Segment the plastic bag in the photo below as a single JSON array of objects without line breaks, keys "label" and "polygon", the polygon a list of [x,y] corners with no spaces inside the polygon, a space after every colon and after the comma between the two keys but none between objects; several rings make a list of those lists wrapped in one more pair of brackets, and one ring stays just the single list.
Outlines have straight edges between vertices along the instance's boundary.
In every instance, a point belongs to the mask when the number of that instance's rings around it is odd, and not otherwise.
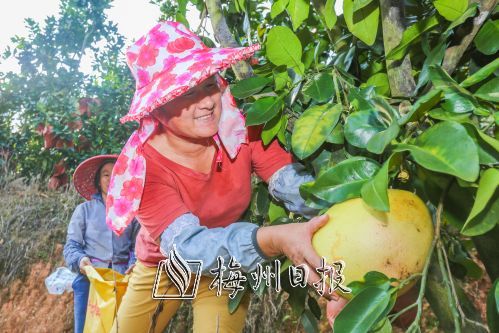
[{"label": "plastic bag", "polygon": [[90,282],[90,287],[85,324],[84,333],[108,333],[111,329],[115,316],[127,287],[128,283],[129,275],[125,276],[108,268],[95,268],[89,265],[84,267],[87,277]]},{"label": "plastic bag", "polygon": [[77,274],[74,273],[66,267],[59,267],[45,279],[45,285],[49,293],[55,295],[62,295],[65,291],[70,292],[72,291],[72,281],[76,278]]}]

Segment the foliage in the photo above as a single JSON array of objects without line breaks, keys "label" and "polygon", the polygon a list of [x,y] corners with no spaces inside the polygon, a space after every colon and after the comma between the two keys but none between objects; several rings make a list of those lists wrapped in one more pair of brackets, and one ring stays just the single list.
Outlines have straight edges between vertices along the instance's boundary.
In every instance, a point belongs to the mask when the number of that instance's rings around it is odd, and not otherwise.
[{"label": "foliage", "polygon": [[[442,308],[451,315],[450,324],[457,331],[484,332],[484,325],[462,310],[463,296],[453,278],[476,278],[482,274],[469,255],[466,237],[471,237],[492,280],[497,279],[493,253],[498,253],[497,241],[482,252],[481,242],[497,232],[499,143],[498,84],[497,33],[498,19],[496,1],[437,0],[433,1],[343,0],[343,15],[334,13],[335,0],[279,0],[264,2],[240,0],[151,1],[159,6],[163,18],[173,18],[186,23],[188,4],[196,6],[201,12],[200,34],[209,16],[215,28],[215,39],[225,43],[229,34],[237,44],[259,43],[263,46],[253,70],[255,76],[234,83],[231,88],[246,113],[247,125],[263,125],[262,139],[267,143],[276,137],[315,177],[315,181],[302,185],[301,192],[309,206],[322,209],[353,197],[362,197],[366,204],[384,212],[390,209],[386,192],[389,187],[412,190],[425,201],[435,216],[436,236],[422,276],[418,299],[411,307],[417,308],[418,314],[409,331],[418,332],[423,296],[435,292],[429,282],[435,267],[447,297],[427,297],[435,308]],[[115,150],[131,130],[118,124],[119,115],[124,113],[134,87],[122,59],[117,56],[123,47],[123,40],[112,23],[106,21],[104,11],[110,1],[80,1],[62,0],[60,18],[47,18],[45,29],[29,19],[30,37],[15,38],[16,48],[11,52],[22,64],[22,75],[2,74],[0,104],[2,149],[12,154],[14,165],[21,174],[47,173],[61,157],[72,167],[88,153],[69,146],[56,149],[42,149],[41,136],[35,135],[38,124],[53,126],[56,135],[78,146],[80,134],[91,140],[91,153]],[[357,283],[352,301],[335,321],[336,332],[391,331],[391,324],[399,314],[390,314],[399,290],[409,280],[396,283],[372,271]],[[279,224],[298,219],[271,200],[264,185],[258,184],[251,207],[253,221]],[[321,314],[308,291],[282,287],[289,293],[288,302],[307,332],[314,332]],[[79,115],[85,126],[75,131],[68,124],[75,120],[75,106],[82,98],[91,98],[91,112]],[[497,286],[496,282],[488,300],[488,326],[497,327]],[[85,75],[78,69],[84,51],[95,53],[95,74]],[[204,38],[209,46],[214,42]]]},{"label": "foliage", "polygon": [[[0,148],[9,158],[12,166],[19,175],[30,178],[39,175],[45,177],[51,174],[59,177],[64,176],[85,158],[98,153],[118,152],[131,131],[130,125],[119,126],[119,117],[125,114],[133,89],[133,81],[121,55],[124,47],[124,38],[119,35],[115,24],[107,20],[105,10],[110,7],[110,1],[90,1],[62,0],[58,17],[49,16],[42,25],[30,19],[25,19],[30,34],[26,37],[13,37],[14,48],[6,50],[4,57],[15,57],[21,66],[21,73],[2,73],[0,77],[0,113],[2,120],[0,127]],[[93,56],[93,74],[82,73],[81,63],[84,56]]]},{"label": "foliage", "polygon": [[[257,42],[262,45],[258,65],[253,67],[256,76],[234,83],[231,88],[239,98],[244,98],[243,108],[247,111],[247,125],[261,124],[265,127],[262,136],[267,143],[275,137],[315,174],[316,181],[302,185],[301,192],[310,206],[321,209],[353,197],[362,197],[367,204],[378,210],[390,210],[386,190],[390,187],[412,190],[425,200],[433,211],[440,209],[434,259],[444,263],[444,276],[451,301],[447,306],[456,311],[456,326],[471,327],[479,331],[484,328],[458,311],[460,307],[447,267],[449,261],[458,262],[449,244],[458,244],[467,236],[481,235],[498,226],[497,207],[499,203],[496,178],[499,161],[498,90],[497,38],[492,38],[497,20],[494,1],[482,1],[478,4],[465,1],[405,1],[401,6],[406,15],[398,18],[387,14],[392,2],[380,0],[344,0],[343,15],[336,16],[333,11],[334,1],[290,1],[277,0],[267,5],[249,1],[229,1],[222,9],[231,33],[239,43]],[[396,295],[398,288],[372,286],[358,293],[336,320],[335,332],[364,332],[368,330],[391,330],[385,318],[393,305],[389,295]],[[294,300],[306,332],[315,331],[305,302],[306,297],[302,296],[298,306]],[[450,195],[470,204],[464,205],[448,204]],[[414,322],[410,329],[417,331],[419,322]],[[472,262],[465,250],[466,263]],[[463,46],[462,40],[475,41]],[[424,272],[423,285],[429,271]],[[451,259],[444,258],[450,250]],[[479,15],[485,18],[480,24]]]}]

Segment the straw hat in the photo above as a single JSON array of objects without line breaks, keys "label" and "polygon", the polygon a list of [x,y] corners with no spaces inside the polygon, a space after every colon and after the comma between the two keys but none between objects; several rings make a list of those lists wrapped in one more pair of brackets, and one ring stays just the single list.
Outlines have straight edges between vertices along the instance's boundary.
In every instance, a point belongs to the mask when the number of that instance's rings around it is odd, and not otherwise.
[{"label": "straw hat", "polygon": [[109,162],[115,163],[119,155],[98,155],[87,159],[80,163],[76,169],[74,173],[73,178],[74,185],[79,194],[88,200],[91,200],[92,195],[100,191],[95,185],[96,175],[100,167]]}]

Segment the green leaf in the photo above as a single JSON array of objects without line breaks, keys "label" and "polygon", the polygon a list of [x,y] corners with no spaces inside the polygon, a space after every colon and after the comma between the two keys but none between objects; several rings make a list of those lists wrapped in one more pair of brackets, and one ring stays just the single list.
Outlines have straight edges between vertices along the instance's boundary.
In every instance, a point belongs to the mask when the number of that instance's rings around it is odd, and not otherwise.
[{"label": "green leaf", "polygon": [[240,99],[248,97],[253,95],[259,92],[267,85],[273,81],[270,78],[258,76],[254,76],[240,81],[230,87],[231,94],[236,98],[240,98]]},{"label": "green leaf", "polygon": [[271,62],[277,66],[285,65],[289,68],[293,68],[298,74],[303,75],[304,73],[304,66],[301,61],[302,53],[302,46],[297,36],[289,28],[282,26],[277,26],[272,28],[268,34],[266,44],[266,55]]},{"label": "green leaf", "polygon": [[309,12],[310,2],[307,0],[290,0],[286,8],[292,22],[293,30],[297,30],[300,25],[308,18]]},{"label": "green leaf", "polygon": [[269,207],[268,213],[269,221],[272,222],[282,217],[287,217],[287,215],[285,209],[279,205],[278,205],[271,201]]},{"label": "green leaf", "polygon": [[444,34],[448,32],[457,26],[463,24],[469,17],[473,17],[476,15],[476,11],[480,4],[476,3],[471,3],[468,7],[466,11],[458,18],[453,21],[449,26],[444,33]]},{"label": "green leaf", "polygon": [[272,4],[271,11],[271,18],[273,19],[285,10],[289,2],[289,0],[277,0]]},{"label": "green leaf", "polygon": [[314,316],[310,310],[306,309],[301,315],[300,317],[300,321],[301,323],[304,328],[305,332],[310,333],[315,333],[319,332],[317,323],[317,319],[314,318]]},{"label": "green leaf", "polygon": [[237,293],[234,298],[231,299],[230,298],[228,303],[229,313],[232,314],[236,311],[240,304],[244,296],[245,296],[249,286],[248,285],[246,281],[244,284],[244,288],[245,287],[242,291],[237,292]]},{"label": "green leaf", "polygon": [[429,116],[435,119],[442,120],[450,120],[459,122],[463,122],[468,120],[470,116],[470,113],[455,113],[440,108],[436,108],[428,112]]},{"label": "green leaf", "polygon": [[389,181],[389,171],[395,167],[396,165],[400,164],[400,153],[393,153],[378,171],[374,177],[363,185],[361,189],[361,194],[363,201],[367,203],[371,207],[377,210],[386,212],[390,209],[389,205],[388,194],[387,190]]},{"label": "green leaf", "polygon": [[477,147],[475,143],[461,124],[451,121],[445,121],[435,125],[424,132],[420,136],[415,139],[413,144],[399,144],[394,151],[409,151],[416,162],[427,169],[448,174],[453,175],[467,181],[473,182],[477,179],[479,172],[479,163]]},{"label": "green leaf", "polygon": [[499,332],[499,279],[496,279],[492,287],[489,291],[487,298],[487,311],[486,309],[487,317],[487,323],[491,332]]},{"label": "green leaf", "polygon": [[425,113],[427,111],[434,107],[441,99],[442,92],[438,89],[432,89],[427,93],[420,97],[414,104],[411,108],[411,111],[404,116],[398,121],[400,125],[404,125],[409,122],[419,120]]},{"label": "green leaf", "polygon": [[293,311],[296,316],[301,316],[305,309],[305,304],[307,293],[307,289],[298,287],[296,288],[292,288],[289,292],[288,302],[290,305]]},{"label": "green leaf", "polygon": [[311,79],[305,83],[302,89],[302,93],[307,96],[315,100],[320,103],[330,100],[334,92],[334,85],[332,77],[329,74],[323,73],[316,75]]},{"label": "green leaf", "polygon": [[453,21],[457,19],[464,14],[468,6],[468,0],[437,0],[433,3],[440,15],[449,21]]},{"label": "green leaf", "polygon": [[494,102],[499,103],[499,77],[494,78],[483,85],[476,91],[474,95],[479,98],[485,100]]},{"label": "green leaf", "polygon": [[343,12],[345,21],[350,32],[366,44],[370,46],[374,44],[378,30],[380,10],[377,1],[371,2],[365,6],[354,12],[354,0],[343,0]]},{"label": "green leaf", "polygon": [[495,53],[499,50],[499,38],[496,37],[499,35],[499,20],[495,20],[493,21],[489,19],[482,27],[476,36],[474,40],[475,45],[480,52],[487,55],[491,55]]},{"label": "green leaf", "polygon": [[495,300],[495,309],[498,314],[499,314],[499,285],[498,280],[496,280],[494,286],[490,289],[494,292],[493,293]]},{"label": "green leaf", "polygon": [[390,320],[387,319],[387,318],[383,321],[383,325],[377,330],[373,333],[392,333],[393,331],[393,329]]},{"label": "green leaf", "polygon": [[[490,223],[490,225],[477,224],[473,224],[470,222],[480,214],[485,208],[495,193],[499,185],[499,170],[491,168],[483,172],[481,176],[473,207],[461,231],[464,235],[471,236],[482,234],[491,229],[496,223]],[[486,220],[482,220],[481,222],[488,221]]]},{"label": "green leaf", "polygon": [[499,162],[499,141],[487,135],[478,129],[475,124],[469,122],[469,119],[466,119],[463,125],[467,129],[468,133],[474,140],[476,144],[478,149],[479,159],[480,164],[485,165],[496,166]]},{"label": "green leaf", "polygon": [[336,318],[334,324],[334,332],[365,333],[372,327],[388,305],[390,300],[390,294],[386,291],[382,289],[374,287],[368,287],[352,299],[339,314]]},{"label": "green leaf", "polygon": [[368,87],[360,89],[355,87],[349,90],[348,100],[355,110],[360,111],[364,111],[374,109],[374,106],[371,101],[375,96],[374,87]]},{"label": "green leaf", "polygon": [[463,267],[466,271],[466,276],[467,276],[473,279],[479,279],[482,277],[483,273],[482,269],[476,264],[467,252],[463,245],[457,240],[452,240],[449,245],[449,260]]},{"label": "green leaf", "polygon": [[274,87],[276,91],[282,90],[292,83],[292,81],[289,76],[287,72],[287,70],[285,66],[281,66],[274,69],[273,72],[274,83]]},{"label": "green leaf", "polygon": [[324,170],[328,169],[335,164],[333,160],[332,161],[333,155],[329,150],[323,149],[318,156],[311,161],[311,164],[314,170],[315,175],[317,175],[321,174]]},{"label": "green leaf", "polygon": [[313,195],[322,200],[332,203],[337,203],[352,198],[360,196],[362,185],[371,178],[379,169],[379,164],[372,160],[362,157],[354,157],[343,161],[334,166],[322,173],[312,185],[308,189]]},{"label": "green leaf", "polygon": [[280,114],[279,114],[266,123],[264,127],[261,135],[262,141],[264,145],[268,145],[274,138],[278,133],[282,125],[283,119],[282,115]]},{"label": "green leaf", "polygon": [[353,112],[346,120],[344,131],[345,137],[350,144],[360,148],[366,148],[368,143],[374,135],[385,130],[387,127],[382,121],[379,112],[372,110],[368,110],[364,111]]},{"label": "green leaf", "polygon": [[434,49],[430,52],[424,61],[423,66],[419,75],[416,89],[420,88],[428,82],[429,78],[429,67],[432,65],[441,65],[445,54],[446,47],[446,43],[440,42],[442,43],[437,44]]},{"label": "green leaf", "polygon": [[399,60],[403,58],[407,51],[408,47],[418,40],[422,34],[430,30],[439,24],[438,19],[434,15],[430,17],[417,22],[406,29],[403,34],[399,45],[392,49],[386,57],[389,60]]},{"label": "green leaf", "polygon": [[367,145],[367,150],[373,153],[377,154],[381,154],[390,143],[394,139],[396,138],[400,130],[400,128],[397,122],[393,121],[387,129],[377,133],[370,139]]},{"label": "green leaf", "polygon": [[291,142],[294,154],[300,159],[304,159],[314,153],[324,142],[338,121],[342,111],[342,104],[327,104],[314,106],[307,109],[296,122],[293,130]]},{"label": "green leaf", "polygon": [[310,310],[314,316],[318,320],[320,320],[322,315],[320,306],[319,305],[315,298],[314,298],[310,296],[308,298],[308,306]]},{"label": "green leaf", "polygon": [[373,1],[374,0],[354,0],[353,9],[354,12],[364,7]]},{"label": "green leaf", "polygon": [[246,114],[246,126],[256,125],[265,123],[273,118],[280,112],[283,107],[283,103],[282,99],[274,97],[264,97],[256,101],[251,105]]},{"label": "green leaf", "polygon": [[334,144],[343,144],[344,142],[344,132],[343,125],[340,123],[338,123],[330,134],[326,139],[326,142]]},{"label": "green leaf", "polygon": [[334,25],[335,25],[337,20],[337,16],[334,8],[336,0],[327,0],[325,5],[322,9],[321,14],[324,20],[324,22],[326,26],[329,30],[333,29]]},{"label": "green leaf", "polygon": [[375,87],[375,90],[378,95],[389,96],[390,94],[390,87],[388,79],[388,75],[385,73],[376,73],[369,78],[366,83],[367,86],[371,85]]},{"label": "green leaf", "polygon": [[465,87],[471,86],[475,84],[480,82],[485,79],[493,73],[498,69],[499,69],[499,58],[496,58],[495,60],[483,67],[460,83],[460,86]]},{"label": "green leaf", "polygon": [[465,113],[471,111],[476,107],[477,103],[473,96],[467,90],[460,86],[439,66],[430,66],[430,78],[436,88],[443,91],[447,103],[442,106],[449,111],[457,113]]}]

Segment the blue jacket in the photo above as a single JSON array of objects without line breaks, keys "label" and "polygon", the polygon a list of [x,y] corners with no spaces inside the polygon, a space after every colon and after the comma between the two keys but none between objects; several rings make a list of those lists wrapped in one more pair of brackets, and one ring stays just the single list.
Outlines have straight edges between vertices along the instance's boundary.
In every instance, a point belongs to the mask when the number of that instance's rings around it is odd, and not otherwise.
[{"label": "blue jacket", "polygon": [[135,253],[135,241],[140,225],[134,220],[126,229],[123,234],[119,237],[110,230],[105,221],[105,206],[101,194],[95,194],[90,201],[85,202],[77,206],[72,216],[68,227],[67,238],[63,253],[67,266],[74,272],[78,273],[80,260],[84,257],[89,257],[94,267],[107,267],[111,264],[114,270],[124,274],[126,269],[136,261]]}]

